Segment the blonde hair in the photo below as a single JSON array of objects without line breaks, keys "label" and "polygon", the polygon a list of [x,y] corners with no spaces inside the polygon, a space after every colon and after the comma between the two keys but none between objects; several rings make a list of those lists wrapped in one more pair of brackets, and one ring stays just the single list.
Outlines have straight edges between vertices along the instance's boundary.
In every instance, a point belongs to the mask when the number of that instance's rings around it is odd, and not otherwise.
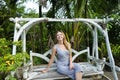
[{"label": "blonde hair", "polygon": [[57,33],[60,32],[63,34],[63,43],[67,49],[67,51],[68,49],[71,54],[71,46],[69,42],[67,40],[65,35],[63,31],[57,31]]}]

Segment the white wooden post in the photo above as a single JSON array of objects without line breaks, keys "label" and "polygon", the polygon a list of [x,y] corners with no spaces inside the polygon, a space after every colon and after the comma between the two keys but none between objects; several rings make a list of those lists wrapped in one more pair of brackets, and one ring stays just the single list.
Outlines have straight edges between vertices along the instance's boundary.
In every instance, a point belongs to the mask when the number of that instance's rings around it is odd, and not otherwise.
[{"label": "white wooden post", "polygon": [[110,42],[109,41],[107,29],[104,31],[106,32],[105,37],[106,44],[108,53],[109,58],[112,71],[113,72],[114,80],[118,80],[118,78],[115,68],[115,64],[114,60],[110,46]]},{"label": "white wooden post", "polygon": [[[15,21],[14,33],[13,43],[14,42],[16,41],[17,27],[18,23],[16,22]],[[14,56],[16,53],[16,45],[14,43],[12,53]]]},{"label": "white wooden post", "polygon": [[95,57],[95,31],[93,29],[92,33],[93,31],[93,42],[92,53],[92,57]]},{"label": "white wooden post", "polygon": [[[22,34],[22,50],[25,55],[26,49],[26,31],[24,30]],[[24,66],[26,63],[26,57],[24,57]]]},{"label": "white wooden post", "polygon": [[[98,38],[97,27],[95,27],[95,56],[97,60],[99,59],[98,50]],[[101,66],[98,62],[96,63],[97,65],[98,70],[101,70]]]},{"label": "white wooden post", "polygon": [[32,70],[33,66],[33,59],[31,53],[32,55],[32,51],[30,51],[30,57],[31,67],[30,67]]},{"label": "white wooden post", "polygon": [[96,59],[99,59],[98,52],[98,36],[97,31],[97,27],[95,27],[95,55]]},{"label": "white wooden post", "polygon": [[24,29],[22,36],[22,47],[23,45],[22,49],[23,47],[23,52],[26,52],[26,31]]},{"label": "white wooden post", "polygon": [[90,62],[90,58],[89,60],[90,56],[90,50],[88,46],[87,49],[87,56],[88,62]]}]

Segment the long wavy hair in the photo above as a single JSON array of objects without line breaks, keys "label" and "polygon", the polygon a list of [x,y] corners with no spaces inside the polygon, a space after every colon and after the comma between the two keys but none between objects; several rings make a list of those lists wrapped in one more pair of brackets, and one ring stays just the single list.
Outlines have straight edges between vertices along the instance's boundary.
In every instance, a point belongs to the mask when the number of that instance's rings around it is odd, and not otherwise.
[{"label": "long wavy hair", "polygon": [[67,40],[65,35],[63,31],[57,31],[56,35],[57,37],[57,33],[60,32],[63,34],[63,43],[65,46],[68,51],[69,49],[70,54],[71,52],[71,46],[69,42]]}]

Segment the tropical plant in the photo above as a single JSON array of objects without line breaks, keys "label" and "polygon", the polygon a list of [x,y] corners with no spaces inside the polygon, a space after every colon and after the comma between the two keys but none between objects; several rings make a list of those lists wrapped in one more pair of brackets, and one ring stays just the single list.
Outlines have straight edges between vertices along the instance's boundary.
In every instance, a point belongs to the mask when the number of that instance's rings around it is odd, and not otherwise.
[{"label": "tropical plant", "polygon": [[[1,43],[0,48],[0,80],[4,80],[7,75],[10,74],[11,71],[15,71],[16,69],[22,65],[23,65],[24,59],[27,58],[28,60],[29,57],[27,53],[25,53],[21,52],[16,54],[17,55],[12,55],[11,52],[12,52],[10,46],[12,45],[11,42],[12,41],[9,41],[4,38],[0,38],[0,45]],[[16,42],[15,44],[17,44]]]},{"label": "tropical plant", "polygon": [[17,17],[21,17],[24,13],[24,7],[22,6],[18,6],[23,3],[23,0],[21,0],[19,3],[18,0],[0,0],[0,38],[5,38],[9,40],[12,40],[13,38],[14,28],[14,24],[11,22],[10,22],[9,18],[14,17],[12,18]]},{"label": "tropical plant", "polygon": [[[111,17],[115,19],[115,20],[106,25],[108,25],[110,42],[113,44],[120,44],[119,29],[120,28],[119,26],[120,18],[119,20],[120,10],[116,7],[118,7],[118,0],[30,0],[33,1],[43,1],[44,3],[40,5],[39,4],[40,12],[36,14],[34,10],[32,10],[28,13],[25,13],[24,9],[25,7],[20,5],[22,4],[26,1],[29,1],[27,0],[1,0],[0,3],[0,36],[1,38],[5,37],[6,39],[11,40],[13,39],[14,28],[14,24],[11,22],[9,20],[10,17],[20,17],[20,16],[28,18],[28,17],[32,18],[37,17],[43,17],[42,10],[41,12],[42,6],[45,6],[46,2],[47,1],[51,1],[49,2],[53,5],[52,6],[49,11],[45,14],[46,17],[55,18],[96,18],[96,17],[100,18]],[[31,28],[27,35],[27,51],[31,50],[42,53],[49,49],[48,45],[48,41],[51,39],[55,40],[54,39],[54,33],[58,30],[63,30],[65,33],[69,42],[72,38],[73,40],[74,49],[79,50],[87,46],[91,46],[92,41],[90,32],[88,28],[86,28],[86,25],[82,23],[78,22],[74,23],[69,22],[63,23],[65,22],[60,23],[62,22],[46,22],[38,25],[35,25],[34,28]],[[106,52],[105,54],[104,52],[102,56],[106,56]],[[20,52],[21,48],[20,47],[18,51]],[[101,38],[101,35],[97,37]],[[105,50],[104,49],[100,49],[103,50],[105,53]],[[102,46],[104,45],[102,44],[99,45]],[[49,39],[48,37],[49,34]],[[101,48],[103,47],[99,47]],[[113,26],[115,27],[112,27]]]},{"label": "tropical plant", "polygon": [[112,52],[116,62],[119,67],[120,65],[120,58],[119,60],[120,52],[120,45],[118,44],[111,44]]}]

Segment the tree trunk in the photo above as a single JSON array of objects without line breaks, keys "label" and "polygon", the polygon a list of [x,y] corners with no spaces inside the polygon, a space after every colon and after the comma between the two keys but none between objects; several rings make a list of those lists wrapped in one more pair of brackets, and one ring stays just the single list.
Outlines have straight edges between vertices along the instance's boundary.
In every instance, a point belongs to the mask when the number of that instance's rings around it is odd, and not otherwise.
[{"label": "tree trunk", "polygon": [[[38,48],[40,48],[40,52],[41,54],[43,51],[43,39],[42,41],[43,35],[43,28],[42,23],[39,23],[40,32],[39,33],[39,39],[37,40],[41,43],[37,46],[40,46]],[[42,17],[42,7],[39,3],[39,18]],[[39,49],[38,49],[38,50],[39,50]]]}]

